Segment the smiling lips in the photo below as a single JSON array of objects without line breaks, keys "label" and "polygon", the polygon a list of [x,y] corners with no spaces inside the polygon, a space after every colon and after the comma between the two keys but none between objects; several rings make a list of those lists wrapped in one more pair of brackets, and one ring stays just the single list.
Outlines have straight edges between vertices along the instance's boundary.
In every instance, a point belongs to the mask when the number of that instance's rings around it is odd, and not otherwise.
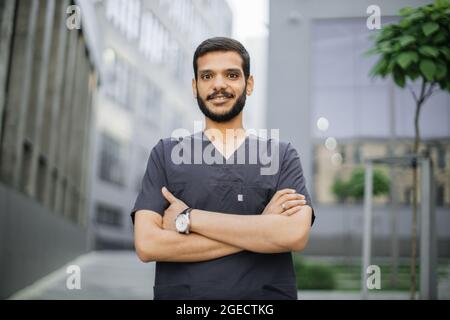
[{"label": "smiling lips", "polygon": [[228,97],[222,96],[218,96],[212,99],[214,101],[224,101],[229,99]]},{"label": "smiling lips", "polygon": [[232,95],[230,94],[224,94],[214,95],[214,94],[210,96],[209,100],[217,104],[217,103],[220,104],[225,102],[232,98]]}]

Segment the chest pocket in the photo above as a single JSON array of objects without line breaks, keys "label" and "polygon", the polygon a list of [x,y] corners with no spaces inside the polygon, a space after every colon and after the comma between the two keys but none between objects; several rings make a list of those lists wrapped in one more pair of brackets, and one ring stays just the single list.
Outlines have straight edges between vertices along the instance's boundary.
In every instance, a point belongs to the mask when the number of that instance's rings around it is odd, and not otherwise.
[{"label": "chest pocket", "polygon": [[210,188],[209,193],[211,201],[210,204],[214,208],[210,210],[216,211],[229,212],[227,213],[253,215],[262,213],[262,212],[269,201],[268,197],[271,189],[258,186],[251,186],[236,182],[215,182],[210,184]]},{"label": "chest pocket", "polygon": [[184,202],[189,206],[197,209],[211,211],[235,214],[244,214],[246,215],[261,214],[267,204],[270,200],[271,189],[266,187],[246,185],[238,182],[224,181],[217,181],[206,184],[195,184],[190,182],[184,183],[170,183],[169,188],[173,195]]}]

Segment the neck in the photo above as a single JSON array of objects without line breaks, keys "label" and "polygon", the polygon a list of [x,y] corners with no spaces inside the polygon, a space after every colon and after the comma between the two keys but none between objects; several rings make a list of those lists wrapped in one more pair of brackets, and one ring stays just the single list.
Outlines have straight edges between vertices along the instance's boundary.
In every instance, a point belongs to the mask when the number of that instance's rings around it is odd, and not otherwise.
[{"label": "neck", "polygon": [[215,122],[205,116],[205,133],[209,138],[215,140],[213,139],[218,138],[214,136],[214,131],[219,131],[223,138],[223,142],[226,142],[227,134],[230,135],[231,132],[235,138],[244,138],[246,135],[244,127],[243,128],[242,111],[239,115],[227,122],[220,122],[222,123]]}]

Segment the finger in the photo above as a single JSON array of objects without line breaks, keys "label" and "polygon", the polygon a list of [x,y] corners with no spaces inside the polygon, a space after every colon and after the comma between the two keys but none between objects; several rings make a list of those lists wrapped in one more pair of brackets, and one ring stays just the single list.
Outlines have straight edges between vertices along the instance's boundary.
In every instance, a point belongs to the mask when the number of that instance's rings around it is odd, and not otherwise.
[{"label": "finger", "polygon": [[289,216],[296,213],[300,210],[302,206],[296,206],[291,208],[287,210],[286,210],[281,213],[282,215]]},{"label": "finger", "polygon": [[172,204],[173,202],[177,201],[177,198],[169,191],[167,191],[169,190],[165,187],[162,188],[162,193],[165,198],[168,202]]},{"label": "finger", "polygon": [[290,194],[295,193],[295,190],[293,189],[280,189],[282,190],[277,191],[271,200],[275,201],[279,199],[282,196],[286,194]]},{"label": "finger", "polygon": [[304,200],[305,197],[303,195],[297,194],[286,194],[282,195],[277,201],[279,204],[292,200]]},{"label": "finger", "polygon": [[284,207],[287,209],[289,209],[296,206],[302,206],[306,205],[306,200],[292,200],[290,201],[284,202]]}]

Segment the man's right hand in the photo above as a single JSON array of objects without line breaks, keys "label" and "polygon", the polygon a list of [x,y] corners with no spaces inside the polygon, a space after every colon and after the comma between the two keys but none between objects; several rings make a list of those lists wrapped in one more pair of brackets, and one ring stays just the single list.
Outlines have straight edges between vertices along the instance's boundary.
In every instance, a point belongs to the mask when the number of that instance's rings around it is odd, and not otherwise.
[{"label": "man's right hand", "polygon": [[294,189],[284,189],[277,191],[265,208],[262,214],[280,214],[289,216],[299,211],[302,206],[306,205],[305,196],[297,193]]}]

